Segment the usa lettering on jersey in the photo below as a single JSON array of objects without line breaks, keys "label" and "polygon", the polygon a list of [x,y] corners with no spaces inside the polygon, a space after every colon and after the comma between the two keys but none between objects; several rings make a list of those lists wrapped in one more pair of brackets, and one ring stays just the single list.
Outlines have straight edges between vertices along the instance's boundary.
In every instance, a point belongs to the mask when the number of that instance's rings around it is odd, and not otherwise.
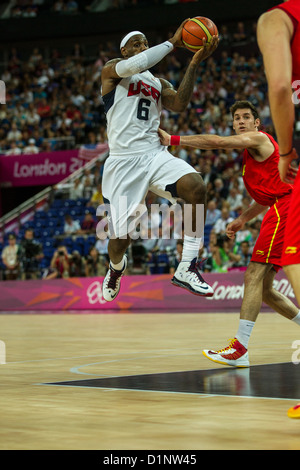
[{"label": "usa lettering on jersey", "polygon": [[130,96],[142,94],[147,97],[152,96],[152,97],[157,104],[161,95],[160,91],[158,90],[154,87],[140,80],[136,83],[131,83],[129,86],[128,92],[127,96],[129,97]]}]

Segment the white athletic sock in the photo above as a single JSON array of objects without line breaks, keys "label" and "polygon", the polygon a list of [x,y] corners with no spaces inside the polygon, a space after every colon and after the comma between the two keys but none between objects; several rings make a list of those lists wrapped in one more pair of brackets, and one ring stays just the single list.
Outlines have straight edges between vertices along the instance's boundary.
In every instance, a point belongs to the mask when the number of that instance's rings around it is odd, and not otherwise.
[{"label": "white athletic sock", "polygon": [[241,344],[247,349],[248,349],[248,344],[255,322],[250,321],[241,319],[240,318],[238,331],[236,337]]},{"label": "white athletic sock", "polygon": [[119,263],[115,264],[110,261],[110,264],[111,266],[114,270],[119,271],[123,270],[125,264],[124,255],[122,259]]},{"label": "white athletic sock", "polygon": [[293,321],[299,325],[300,325],[300,310],[298,313],[292,320]]},{"label": "white athletic sock", "polygon": [[186,235],[184,235],[184,239],[182,257],[181,261],[186,261],[190,262],[196,257],[197,259],[199,255],[199,251],[202,246],[202,239],[200,238],[191,237]]}]

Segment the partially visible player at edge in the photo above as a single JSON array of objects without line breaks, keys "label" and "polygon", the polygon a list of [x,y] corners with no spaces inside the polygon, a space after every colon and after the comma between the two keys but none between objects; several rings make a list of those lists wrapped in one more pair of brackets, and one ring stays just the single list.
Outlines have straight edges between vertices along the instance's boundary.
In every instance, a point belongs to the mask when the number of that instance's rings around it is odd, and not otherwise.
[{"label": "partially visible player at edge", "polygon": [[233,238],[238,230],[242,229],[246,223],[269,208],[263,219],[259,236],[254,247],[252,256],[244,277],[244,295],[242,303],[238,330],[234,338],[227,347],[220,350],[204,350],[203,355],[215,362],[236,367],[249,367],[248,343],[263,301],[278,313],[300,325],[300,313],[298,308],[285,296],[273,288],[274,278],[281,266],[281,258],[285,227],[292,191],[292,186],[282,182],[279,175],[278,168],[279,153],[277,144],[270,134],[259,131],[260,122],[256,108],[249,101],[237,101],[231,108],[233,120],[233,126],[236,136],[223,137],[216,135],[205,135],[171,136],[164,131],[160,129],[161,142],[165,145],[181,145],[194,147],[202,149],[244,149],[242,174],[245,186],[254,201],[249,208],[227,226],[226,233],[229,238]]},{"label": "partially visible player at edge", "polygon": [[[182,259],[172,279],[173,284],[184,288],[197,295],[212,296],[214,291],[204,280],[200,273],[198,259],[199,250],[203,244],[203,235],[196,233],[196,225],[197,205],[204,205],[206,214],[206,188],[202,179],[195,169],[184,161],[173,157],[160,143],[158,132],[162,105],[173,112],[179,113],[185,110],[191,98],[199,64],[213,53],[218,44],[218,36],[212,36],[211,41],[193,55],[180,85],[177,91],[164,79],[154,77],[148,70],[160,61],[176,47],[184,47],[181,37],[185,20],[170,39],[149,49],[147,38],[141,31],[132,31],[123,38],[120,44],[120,50],[123,57],[111,60],[104,65],[101,76],[101,91],[106,110],[108,140],[110,153],[104,165],[103,180],[103,195],[105,203],[110,205],[110,237],[108,247],[110,266],[103,283],[103,297],[107,302],[115,299],[120,289],[120,281],[127,265],[126,251],[131,241],[130,234],[130,225],[138,207],[142,204],[146,212],[145,200],[148,190],[173,202],[180,198],[192,205],[192,220],[189,234],[185,229]],[[127,198],[127,212],[122,209],[120,200]]]},{"label": "partially visible player at edge", "polygon": [[[291,161],[298,158],[297,153],[293,146],[293,137],[295,117],[294,103],[292,99],[292,86],[293,82],[300,79],[300,0],[287,0],[262,15],[259,19],[257,29],[257,38],[259,47],[262,54],[267,79],[270,108],[280,152],[279,169],[282,181],[289,183],[294,183],[294,187],[286,227],[282,259],[282,266],[293,288],[299,306],[300,304],[300,173],[296,177],[296,172],[291,166]],[[300,403],[287,411],[290,418],[300,418]]]}]

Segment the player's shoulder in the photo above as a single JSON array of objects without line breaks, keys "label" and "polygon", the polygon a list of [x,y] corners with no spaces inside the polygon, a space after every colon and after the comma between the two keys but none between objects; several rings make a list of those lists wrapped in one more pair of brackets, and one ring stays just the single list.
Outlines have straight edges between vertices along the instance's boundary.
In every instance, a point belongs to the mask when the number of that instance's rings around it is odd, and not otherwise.
[{"label": "player's shoulder", "polygon": [[259,130],[257,133],[260,137],[261,140],[272,141],[274,141],[274,137],[270,134],[264,131]]},{"label": "player's shoulder", "polygon": [[266,28],[270,27],[271,29],[275,27],[277,24],[282,26],[282,23],[286,23],[288,25],[291,20],[290,19],[286,11],[283,9],[275,6],[275,7],[261,14],[258,20],[257,27],[263,31],[265,27]]},{"label": "player's shoulder", "polygon": [[108,61],[104,64],[103,69],[108,68],[115,65],[116,64],[121,61],[125,59],[119,58],[115,58],[113,59],[112,59]]}]

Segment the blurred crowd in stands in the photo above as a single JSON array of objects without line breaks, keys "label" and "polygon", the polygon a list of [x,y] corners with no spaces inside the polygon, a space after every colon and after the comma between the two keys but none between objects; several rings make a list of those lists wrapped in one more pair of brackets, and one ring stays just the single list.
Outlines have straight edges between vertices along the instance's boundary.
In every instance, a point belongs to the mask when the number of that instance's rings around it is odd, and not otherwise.
[{"label": "blurred crowd in stands", "polygon": [[[16,49],[11,50],[7,66],[0,77],[6,83],[7,105],[0,108],[0,155],[35,153],[60,149],[64,139],[72,139],[72,146],[91,145],[107,141],[104,110],[99,88],[99,79],[103,65],[109,59],[119,56],[119,43],[108,42],[99,46],[97,57],[90,59],[86,57],[84,49],[79,43],[64,57],[56,48],[46,59],[37,46],[26,61]],[[24,228],[17,234],[11,234],[2,242],[2,279],[49,278],[69,276],[104,275],[107,269],[107,243],[97,239],[94,229],[97,223],[96,208],[102,199],[101,186],[103,162],[98,162],[93,171],[84,173],[67,188],[55,187],[53,204],[48,211],[61,210],[60,216],[51,222],[57,229],[45,236],[35,224]],[[248,56],[245,48],[232,50],[229,45],[250,45],[255,43],[255,24],[247,28],[241,21],[231,32],[225,25],[220,27],[221,39],[219,51],[199,66],[197,81],[189,107],[184,113],[175,114],[163,109],[161,121],[161,126],[171,133],[180,135],[198,133],[228,135],[232,134],[230,107],[236,100],[250,100],[257,108],[260,115],[262,130],[274,134],[268,102],[267,89],[261,58],[250,46]],[[235,240],[228,240],[225,234],[225,225],[253,202],[244,187],[241,175],[241,154],[235,150],[207,151],[181,147],[175,147],[170,150],[176,157],[184,159],[201,173],[208,189],[208,207],[203,248],[199,254],[204,260],[202,270],[208,272],[226,272],[231,269],[244,269],[247,265],[260,228],[261,217],[246,226],[244,230],[238,233]],[[176,236],[171,220],[171,240],[165,240],[160,238],[138,239],[132,244],[129,271],[133,273],[172,273],[180,259],[182,247],[182,238]],[[153,73],[170,81],[177,88],[191,54],[187,51],[177,50],[154,68]],[[165,202],[150,193],[147,198],[148,208],[151,204]],[[70,213],[68,204],[64,206],[64,201],[80,201],[80,205]],[[88,217],[92,232],[87,233],[82,225]],[[29,256],[26,249],[27,245],[31,247]],[[140,2],[116,2],[126,4]]]},{"label": "blurred crowd in stands", "polygon": [[70,15],[71,14],[75,15],[84,12],[103,12],[109,10],[127,9],[152,5],[167,5],[194,2],[198,0],[93,0],[91,1],[81,0],[12,0],[6,4],[8,4],[3,17],[6,18],[33,18],[45,13],[49,14],[50,13]]},{"label": "blurred crowd in stands", "polygon": [[[102,238],[98,236],[97,225],[101,219],[97,214],[97,208],[103,204],[102,187],[102,177],[103,161],[98,161],[92,171],[84,169],[81,176],[66,184],[58,184],[53,188],[52,201],[46,209],[36,211],[34,218],[23,224],[17,234],[11,233],[6,234],[0,247],[1,251],[1,280],[25,279],[47,279],[89,276],[104,276],[108,268],[108,236]],[[204,232],[204,244],[198,256],[203,259],[201,269],[205,272],[227,272],[233,269],[243,269],[248,265],[255,242],[259,232],[261,221],[261,216],[245,226],[244,230],[238,232],[235,240],[230,240],[225,236],[226,225],[241,213],[252,202],[245,190],[238,170],[229,169],[224,180],[216,174],[209,182],[210,195]],[[168,201],[150,192],[146,200],[148,210],[144,219],[137,227],[137,235],[134,239],[128,253],[129,259],[128,274],[160,274],[173,273],[180,262],[183,244],[184,219],[182,210],[183,201],[179,200],[177,205],[181,210],[175,210]],[[166,217],[165,207],[169,209]]]}]

